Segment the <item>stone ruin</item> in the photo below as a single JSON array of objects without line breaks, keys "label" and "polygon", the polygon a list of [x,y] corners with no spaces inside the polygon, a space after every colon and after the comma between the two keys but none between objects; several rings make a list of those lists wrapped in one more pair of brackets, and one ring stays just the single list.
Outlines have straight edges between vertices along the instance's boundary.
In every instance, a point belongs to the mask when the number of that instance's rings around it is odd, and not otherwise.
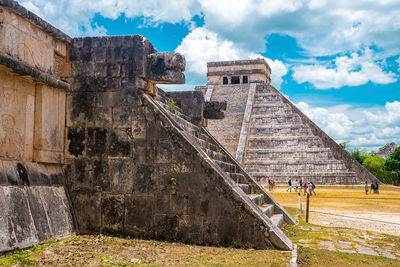
[{"label": "stone ruin", "polygon": [[198,244],[242,247],[292,249],[292,243],[280,229],[283,223],[294,224],[294,220],[245,169],[228,151],[204,126],[206,122],[211,126],[214,119],[222,120],[225,108],[230,116],[230,105],[223,102],[213,101],[196,91],[165,93],[156,86],[161,83],[184,83],[185,58],[179,54],[159,53],[148,40],[141,36],[127,36],[72,38],[47,23],[12,0],[0,0],[0,253],[23,248],[48,241],[52,238],[61,239],[77,234],[113,234],[164,240],[180,241]]},{"label": "stone ruin", "polygon": [[217,121],[208,121],[207,129],[228,151],[239,163],[243,164],[245,170],[261,184],[267,184],[269,179],[275,180],[279,184],[286,184],[289,179],[320,184],[327,185],[342,184],[346,185],[362,183],[366,181],[379,181],[306,116],[290,101],[270,84],[271,69],[263,58],[254,60],[246,60],[211,62],[207,64],[208,69],[206,86],[197,86],[195,90],[203,93],[206,101],[221,101],[229,99],[225,113],[225,118]]}]

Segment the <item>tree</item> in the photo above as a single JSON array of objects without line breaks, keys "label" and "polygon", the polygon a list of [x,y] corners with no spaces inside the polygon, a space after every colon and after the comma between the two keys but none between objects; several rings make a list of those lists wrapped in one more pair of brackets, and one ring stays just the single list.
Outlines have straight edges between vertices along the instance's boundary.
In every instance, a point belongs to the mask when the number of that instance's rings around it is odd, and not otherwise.
[{"label": "tree", "polygon": [[339,146],[343,149],[348,152],[347,148],[348,148],[349,141],[344,141],[346,142],[339,143]]},{"label": "tree", "polygon": [[367,156],[363,162],[362,165],[367,169],[377,178],[382,182],[385,183],[392,183],[390,172],[387,171],[385,165],[385,159],[379,156],[375,155],[371,156]]},{"label": "tree", "polygon": [[393,180],[400,184],[400,146],[395,149],[386,161],[385,164],[386,169],[390,172],[393,178]]},{"label": "tree", "polygon": [[362,164],[364,160],[368,157],[368,155],[358,149],[354,149],[349,152],[351,156],[355,159],[361,164]]}]

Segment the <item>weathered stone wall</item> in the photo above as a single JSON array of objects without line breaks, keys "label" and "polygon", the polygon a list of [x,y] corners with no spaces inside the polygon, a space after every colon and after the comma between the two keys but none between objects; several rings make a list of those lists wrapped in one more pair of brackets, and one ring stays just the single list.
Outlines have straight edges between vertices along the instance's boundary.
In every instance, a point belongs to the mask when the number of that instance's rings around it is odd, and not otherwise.
[{"label": "weathered stone wall", "polygon": [[62,239],[70,236],[75,233],[75,227],[71,211],[70,203],[64,187],[64,179],[61,166],[54,164],[40,164],[32,162],[22,162],[10,160],[0,160],[0,253],[9,250],[25,248],[37,243],[49,242],[51,238]]},{"label": "weathered stone wall", "polygon": [[191,122],[196,125],[200,125],[202,121],[203,117],[203,112],[205,103],[203,95],[201,92],[193,91],[181,91],[171,92],[171,91],[166,94],[177,103],[175,104],[182,109],[185,115],[189,117]]},{"label": "weathered stone wall", "polygon": [[31,79],[22,77],[14,74],[0,65],[0,126],[0,142],[1,146],[0,153],[0,158],[5,158],[19,160],[25,160],[32,161],[33,157],[34,116],[35,94],[35,84]]},{"label": "weathered stone wall", "polygon": [[51,163],[62,163],[64,138],[66,83],[58,80],[69,75],[69,64],[67,60],[68,37],[13,1],[3,0],[0,3],[0,81],[0,126],[0,143],[3,147],[0,151],[0,158]]},{"label": "weathered stone wall", "polygon": [[6,54],[31,66],[36,67],[45,72],[53,74],[59,78],[62,76],[67,54],[67,37],[56,30],[49,34],[50,26],[46,23],[37,24],[42,20],[16,3],[15,1],[3,0],[0,3],[0,54]]},{"label": "weathered stone wall", "polygon": [[[225,113],[225,118],[221,120],[214,120],[216,121],[209,120],[208,123],[207,128],[212,135],[228,150],[230,154],[236,157],[237,148],[238,144],[247,100],[250,84],[238,84],[236,85],[214,85],[211,101],[227,101],[227,107]],[[196,88],[196,90],[201,90],[201,88]]]},{"label": "weathered stone wall", "polygon": [[[268,240],[266,227],[248,207],[232,185],[232,181],[201,154],[201,150],[191,143],[152,99],[138,85],[138,76],[144,73],[139,67],[146,65],[146,54],[156,52],[151,44],[141,36],[122,37],[86,38],[73,40],[71,52],[72,70],[77,76],[73,81],[73,91],[68,98],[67,156],[65,169],[68,190],[70,194],[80,233],[109,233],[160,239],[175,240],[201,244],[215,244],[263,248],[271,245]],[[103,61],[96,56],[93,47],[110,55]],[[112,70],[121,70],[118,82],[108,73]],[[126,76],[121,72],[127,69],[132,71]],[[136,65],[126,68],[132,61]]]},{"label": "weathered stone wall", "polygon": [[27,10],[14,1],[0,0],[0,252],[27,247],[37,243],[47,242],[52,238],[59,239],[74,235],[75,227],[67,194],[64,188],[64,178],[61,165],[63,161],[65,122],[65,97],[69,84],[59,79],[67,76],[69,71],[67,59],[68,37]]},{"label": "weathered stone wall", "polygon": [[29,161],[45,162],[50,163],[63,163],[65,113],[65,90],[53,87],[43,83],[36,82],[30,77],[23,76],[13,73],[11,69],[4,67],[0,65],[0,109],[0,142],[1,146],[0,153],[0,158]]}]

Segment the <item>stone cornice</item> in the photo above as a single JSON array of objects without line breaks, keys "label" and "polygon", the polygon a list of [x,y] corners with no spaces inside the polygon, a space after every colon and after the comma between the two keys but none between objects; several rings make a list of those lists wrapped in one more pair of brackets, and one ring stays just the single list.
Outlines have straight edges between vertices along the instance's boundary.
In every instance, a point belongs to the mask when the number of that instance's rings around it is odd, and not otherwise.
[{"label": "stone cornice", "polygon": [[225,61],[208,62],[206,67],[212,67],[229,66],[248,65],[261,64],[265,65],[268,70],[271,71],[270,67],[269,66],[264,59],[253,59],[249,60],[243,60]]},{"label": "stone cornice", "polygon": [[8,68],[12,69],[12,71],[18,74],[31,76],[35,80],[37,80],[45,83],[51,86],[63,89],[69,91],[71,85],[66,82],[60,80],[51,75],[46,73],[35,67],[32,67],[22,62],[23,61],[16,60],[8,56],[0,54],[0,65],[3,65]]},{"label": "stone cornice", "polygon": [[265,70],[261,69],[250,69],[246,70],[246,69],[244,70],[235,70],[219,71],[215,71],[209,72],[208,71],[207,76],[229,76],[238,75],[255,74],[262,74],[268,76],[267,72]]}]

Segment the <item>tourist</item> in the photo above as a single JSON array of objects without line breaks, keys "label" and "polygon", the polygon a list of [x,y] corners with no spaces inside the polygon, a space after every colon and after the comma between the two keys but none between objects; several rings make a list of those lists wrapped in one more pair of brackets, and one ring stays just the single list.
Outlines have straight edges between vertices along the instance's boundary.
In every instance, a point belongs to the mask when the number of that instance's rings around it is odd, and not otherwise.
[{"label": "tourist", "polygon": [[313,191],[315,196],[316,196],[315,188],[316,188],[315,184],[311,181],[310,185],[311,183],[312,192],[310,193],[311,195]]},{"label": "tourist", "polygon": [[[376,182],[375,187],[376,188],[374,192],[375,194],[379,194],[379,185],[376,181],[375,184]],[[376,192],[375,193],[375,191],[376,191]]]},{"label": "tourist", "polygon": [[297,179],[295,181],[295,191],[296,193],[299,188],[299,183]]},{"label": "tourist", "polygon": [[312,182],[309,182],[308,184],[308,188],[310,196],[312,196],[313,191],[313,187]]},{"label": "tourist", "polygon": [[269,191],[273,190],[272,189],[272,184],[270,179],[268,177],[268,181]]},{"label": "tourist", "polygon": [[374,191],[372,192],[375,194],[379,194],[379,187],[377,182],[376,181],[372,183],[371,182],[371,187],[370,192]]},{"label": "tourist", "polygon": [[290,192],[292,192],[292,181],[290,178],[288,181],[288,186],[287,193],[290,189]]},{"label": "tourist", "polygon": [[365,183],[365,194],[368,195],[369,188],[367,180]]},{"label": "tourist", "polygon": [[303,187],[304,191],[304,195],[306,195],[308,187],[308,183],[306,182],[305,181]]}]

